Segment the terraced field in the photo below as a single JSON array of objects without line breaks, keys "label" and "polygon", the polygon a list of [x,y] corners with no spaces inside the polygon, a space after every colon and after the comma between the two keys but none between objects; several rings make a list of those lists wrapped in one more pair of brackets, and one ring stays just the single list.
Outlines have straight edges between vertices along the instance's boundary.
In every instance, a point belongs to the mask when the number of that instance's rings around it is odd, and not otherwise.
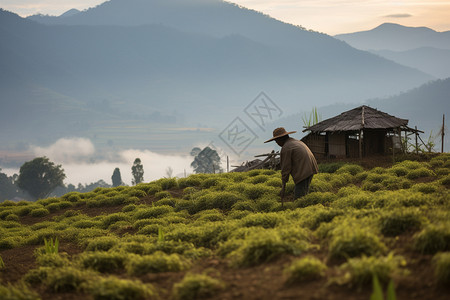
[{"label": "terraced field", "polygon": [[[36,202],[4,202],[0,204],[0,299],[289,299],[370,299],[373,275],[377,275],[384,289],[390,281],[394,282],[397,299],[450,299],[450,154],[443,154],[422,162],[406,160],[387,167],[364,168],[356,164],[335,164],[321,165],[321,172],[313,178],[310,194],[296,201],[289,199],[282,205],[278,195],[281,185],[280,173],[272,170],[255,170],[245,173],[231,173],[212,175],[201,174],[179,179],[164,179],[131,187],[99,188],[89,193],[70,193],[60,198],[43,199]],[[286,188],[292,193],[294,183],[290,182]]]}]

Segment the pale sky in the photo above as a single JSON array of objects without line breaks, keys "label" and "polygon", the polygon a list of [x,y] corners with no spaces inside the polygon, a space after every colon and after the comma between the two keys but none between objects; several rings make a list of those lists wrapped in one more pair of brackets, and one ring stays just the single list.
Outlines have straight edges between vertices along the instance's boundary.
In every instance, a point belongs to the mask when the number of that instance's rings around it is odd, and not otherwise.
[{"label": "pale sky", "polygon": [[[230,1],[249,8],[257,10],[283,21],[317,31],[323,32],[331,35],[365,30],[369,30],[385,22],[397,23],[402,25],[415,27],[424,26],[429,27],[437,31],[450,31],[450,1],[444,0],[400,0],[396,1],[376,0],[234,0]],[[59,15],[72,8],[83,10],[100,4],[106,0],[0,0],[0,8],[14,12],[22,16],[26,16],[38,13],[53,15]]]}]

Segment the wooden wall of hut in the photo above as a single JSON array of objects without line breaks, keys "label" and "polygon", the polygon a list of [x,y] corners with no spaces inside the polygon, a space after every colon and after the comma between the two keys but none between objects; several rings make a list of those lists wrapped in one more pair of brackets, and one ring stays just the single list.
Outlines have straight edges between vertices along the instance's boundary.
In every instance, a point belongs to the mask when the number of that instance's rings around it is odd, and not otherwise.
[{"label": "wooden wall of hut", "polygon": [[387,152],[385,148],[387,135],[387,130],[377,130],[365,129],[363,135],[363,140],[364,156],[368,156],[376,154],[387,154]]},{"label": "wooden wall of hut", "polygon": [[328,142],[329,156],[339,158],[346,157],[346,134],[342,132],[337,132],[335,133],[330,133],[328,136]]},{"label": "wooden wall of hut", "polygon": [[313,134],[311,133],[301,139],[310,149],[316,157],[320,157],[322,158],[326,156],[325,145],[325,135]]}]

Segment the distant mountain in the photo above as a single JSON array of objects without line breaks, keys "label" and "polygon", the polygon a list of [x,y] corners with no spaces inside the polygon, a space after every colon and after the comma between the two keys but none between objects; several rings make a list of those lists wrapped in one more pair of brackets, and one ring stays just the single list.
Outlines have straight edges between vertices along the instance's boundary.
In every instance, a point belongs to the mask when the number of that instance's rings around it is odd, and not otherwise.
[{"label": "distant mountain", "polygon": [[442,32],[438,32],[426,27],[408,27],[397,24],[389,23],[385,23],[371,30],[344,34],[335,35],[335,38],[341,40],[358,49],[365,50],[380,50],[405,51],[425,47],[431,47],[439,49],[450,49],[450,31]]},{"label": "distant mountain", "polygon": [[[340,101],[351,102],[373,97],[381,97],[412,88],[433,78],[422,72],[402,66],[364,51],[357,50],[329,36],[310,31],[275,20],[260,13],[222,1],[186,0],[112,0],[92,9],[63,17],[54,17],[52,25],[44,25],[5,11],[0,12],[0,79],[0,105],[9,109],[0,109],[0,126],[7,126],[9,134],[19,140],[25,131],[36,138],[66,135],[72,136],[86,134],[104,140],[121,140],[131,148],[134,142],[126,132],[116,136],[104,133],[104,122],[141,122],[128,128],[138,128],[144,124],[164,139],[163,134],[174,136],[167,123],[174,127],[199,126],[216,128],[219,132],[244,110],[261,91],[265,91],[283,111],[297,111]],[[63,121],[65,126],[45,125],[46,119]],[[51,104],[42,107],[39,102],[51,97]],[[27,124],[27,130],[21,130],[11,124]],[[52,131],[39,130],[39,124]],[[186,136],[175,136],[173,143]],[[142,140],[149,131],[141,131]],[[0,137],[0,144],[9,144],[5,141]],[[147,145],[153,141],[147,137]],[[167,132],[159,131],[163,126]],[[83,126],[70,126],[79,123]],[[162,126],[149,124],[167,124]]]},{"label": "distant mountain", "polygon": [[450,78],[450,49],[440,49],[429,47],[423,47],[405,51],[379,50],[370,52],[391,60],[403,65],[415,68],[438,78]]},{"label": "distant mountain", "polygon": [[73,16],[79,13],[80,13],[80,11],[76,9],[71,9],[67,11],[59,16],[53,16],[38,14],[30,16],[27,17],[27,19],[41,23],[46,24],[50,24],[56,21],[57,20]]},{"label": "distant mountain", "polygon": [[437,78],[445,78],[450,77],[450,31],[444,32],[437,32],[429,28],[423,27],[408,27],[396,24],[386,23],[368,31],[337,35],[335,37],[346,42],[357,49],[366,50],[397,63],[420,70]]}]

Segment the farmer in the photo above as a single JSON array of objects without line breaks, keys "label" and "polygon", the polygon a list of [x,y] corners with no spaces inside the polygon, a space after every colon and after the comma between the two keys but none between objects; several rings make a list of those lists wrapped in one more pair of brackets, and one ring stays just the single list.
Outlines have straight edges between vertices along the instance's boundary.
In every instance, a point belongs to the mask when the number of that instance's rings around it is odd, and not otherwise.
[{"label": "farmer", "polygon": [[285,186],[289,179],[289,175],[292,175],[295,184],[294,195],[294,199],[300,198],[308,193],[310,184],[314,174],[318,173],[318,168],[316,160],[313,154],[304,142],[289,137],[289,134],[295,133],[297,131],[288,132],[282,127],[274,129],[272,138],[264,142],[265,143],[275,140],[275,142],[281,147],[281,164],[282,186],[280,194],[281,198],[283,199],[285,192]]}]

